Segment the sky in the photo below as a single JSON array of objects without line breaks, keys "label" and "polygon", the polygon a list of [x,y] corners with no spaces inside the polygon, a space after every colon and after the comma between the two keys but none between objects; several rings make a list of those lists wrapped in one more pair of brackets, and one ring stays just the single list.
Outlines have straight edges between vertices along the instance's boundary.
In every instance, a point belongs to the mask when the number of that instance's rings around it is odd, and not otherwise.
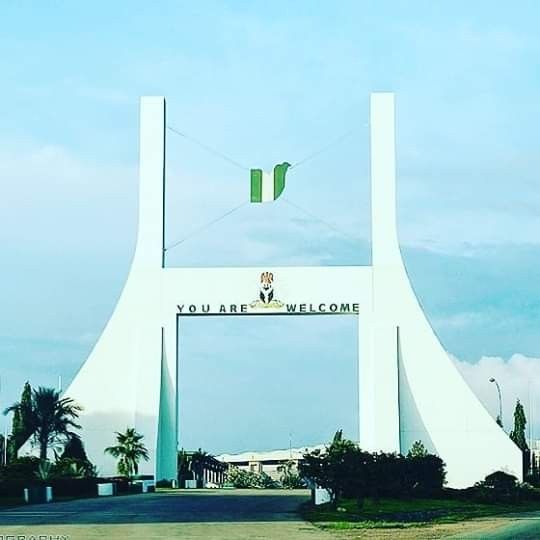
[{"label": "sky", "polygon": [[[0,5],[0,242],[2,249],[0,272],[0,406],[16,401],[27,378],[34,385],[56,386],[59,375],[65,388],[90,352],[118,299],[131,262],[136,234],[137,203],[138,105],[141,95],[166,95],[168,124],[246,167],[269,169],[279,161],[297,162],[327,148],[288,173],[285,199],[266,206],[246,205],[208,228],[200,228],[248,199],[249,173],[185,138],[167,131],[167,245],[185,240],[168,253],[168,266],[303,265],[370,264],[370,237],[368,107],[370,91],[391,91],[396,93],[399,236],[407,268],[417,294],[441,342],[491,414],[497,415],[497,394],[488,377],[496,376],[502,388],[505,426],[510,426],[514,402],[519,396],[532,423],[531,435],[540,437],[540,330],[540,214],[538,134],[540,115],[540,38],[537,31],[540,9],[536,2],[424,2],[200,1],[35,2],[7,0]],[[180,359],[181,445],[221,452],[287,447],[323,443],[339,428],[357,438],[356,329],[349,318],[189,321],[180,329],[187,353]],[[211,433],[204,429],[226,406],[230,412]]]}]

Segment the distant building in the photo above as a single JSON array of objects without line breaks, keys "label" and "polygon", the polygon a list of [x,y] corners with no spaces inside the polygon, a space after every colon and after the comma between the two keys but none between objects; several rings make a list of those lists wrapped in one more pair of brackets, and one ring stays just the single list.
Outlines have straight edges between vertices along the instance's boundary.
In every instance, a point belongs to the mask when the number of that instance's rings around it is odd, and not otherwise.
[{"label": "distant building", "polygon": [[279,466],[289,462],[293,462],[293,469],[298,469],[298,464],[303,460],[303,455],[316,449],[324,449],[324,445],[318,445],[320,446],[259,452],[249,451],[237,454],[224,454],[216,456],[216,459],[230,466],[238,467],[239,469],[255,473],[265,473],[273,479],[279,481],[281,474],[278,470]]},{"label": "distant building", "polygon": [[200,451],[185,451],[183,450],[178,453],[178,473],[179,485],[181,488],[188,487],[222,487],[225,480],[226,472],[228,467],[227,464],[208,454],[201,454]]}]

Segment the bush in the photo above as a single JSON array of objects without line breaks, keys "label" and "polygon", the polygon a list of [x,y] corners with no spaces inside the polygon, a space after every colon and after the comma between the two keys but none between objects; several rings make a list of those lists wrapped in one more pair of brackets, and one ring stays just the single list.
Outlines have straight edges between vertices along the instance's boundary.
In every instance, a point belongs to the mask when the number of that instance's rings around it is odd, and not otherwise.
[{"label": "bush", "polygon": [[441,458],[435,455],[429,454],[422,456],[405,458],[408,462],[411,473],[411,479],[412,483],[411,490],[416,493],[423,496],[428,496],[440,493],[444,485],[446,476],[445,465]]},{"label": "bush", "polygon": [[517,478],[513,475],[506,473],[502,471],[497,471],[486,476],[483,482],[486,486],[491,487],[497,490],[506,491],[511,490],[517,487]]},{"label": "bush", "polygon": [[55,497],[60,496],[78,497],[81,496],[95,496],[97,493],[97,487],[98,481],[94,478],[53,478],[53,479],[46,481],[46,485],[51,486]]},{"label": "bush", "polygon": [[156,488],[172,488],[172,481],[170,480],[160,480],[156,482]]},{"label": "bush", "polygon": [[267,474],[263,472],[261,473],[256,473],[249,471],[242,470],[237,467],[232,466],[227,470],[226,483],[227,484],[239,489],[260,488],[268,489],[281,487],[280,486],[279,482],[275,481]]},{"label": "bush", "polygon": [[475,484],[473,487],[467,490],[470,497],[479,502],[485,502],[489,503],[496,502],[516,503],[529,498],[534,498],[536,491],[530,486],[526,484],[519,485],[516,477],[502,471],[497,471],[486,476],[484,480]]},{"label": "bush", "polygon": [[97,471],[94,465],[89,461],[76,458],[63,457],[54,463],[53,475],[57,477],[88,478],[97,478]]},{"label": "bush", "polygon": [[36,479],[47,480],[54,478],[70,477],[75,478],[94,478],[98,475],[95,468],[88,460],[84,461],[72,458],[62,458],[53,463],[49,461],[40,461],[39,458],[32,456],[26,456],[17,459],[0,470],[0,480],[24,479],[28,481],[35,481]]},{"label": "bush", "polygon": [[438,456],[428,454],[417,445],[417,450],[405,456],[394,453],[370,453],[362,451],[355,442],[343,439],[341,432],[337,432],[332,443],[323,451],[317,450],[304,456],[304,460],[300,465],[300,474],[318,485],[329,490],[335,503],[341,497],[358,499],[359,503],[366,496],[377,498],[381,496],[397,497],[408,496],[431,496],[441,493],[445,480],[445,464]]},{"label": "bush", "polygon": [[269,489],[280,488],[280,483],[273,479],[266,473],[262,472],[257,475],[255,480],[256,484],[254,487],[259,487],[265,489]]},{"label": "bush", "polygon": [[9,480],[20,479],[35,480],[40,464],[39,458],[32,456],[24,456],[26,457],[21,457],[11,462],[6,466],[1,469],[0,476],[0,480]]},{"label": "bush", "polygon": [[258,486],[257,474],[252,472],[243,470],[236,467],[230,467],[227,473],[227,482],[233,485],[235,488],[244,489],[256,487]]},{"label": "bush", "polygon": [[301,476],[295,473],[290,473],[281,477],[281,486],[286,489],[301,489],[306,487],[306,483],[301,477]]},{"label": "bush", "polygon": [[28,480],[18,478],[20,479],[14,479],[4,480],[0,481],[0,497],[21,497],[21,501],[24,493],[24,489],[32,485],[40,485],[40,482],[35,478],[33,482]]}]

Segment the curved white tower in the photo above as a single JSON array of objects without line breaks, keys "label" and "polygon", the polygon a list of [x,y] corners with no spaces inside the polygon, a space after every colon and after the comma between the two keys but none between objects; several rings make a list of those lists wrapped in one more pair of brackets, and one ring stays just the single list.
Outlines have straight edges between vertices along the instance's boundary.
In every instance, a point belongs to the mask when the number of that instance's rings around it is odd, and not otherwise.
[{"label": "curved white tower", "polygon": [[[417,439],[446,462],[449,486],[462,487],[470,485],[496,470],[504,469],[521,478],[521,452],[493,420],[468,387],[433,333],[410,285],[401,256],[396,227],[394,94],[380,93],[371,97],[372,267],[163,268],[164,239],[165,100],[161,97],[141,98],[139,228],[136,250],[130,273],[116,309],[94,349],[66,393],[83,406],[82,435],[89,456],[103,474],[114,474],[115,462],[102,451],[114,442],[114,432],[134,427],[143,434],[152,459],[141,466],[140,474],[154,474],[157,479],[176,479],[177,421],[177,328],[184,316],[285,314],[294,304],[297,315],[335,313],[359,316],[360,443],[365,449],[406,452]],[[256,297],[259,275],[264,272],[272,272],[281,302],[273,309],[259,309],[251,301]],[[227,291],[213,284],[227,282]]]},{"label": "curved white tower", "polygon": [[[446,462],[448,484],[453,487],[467,487],[495,470],[505,470],[522,478],[522,453],[492,418],[470,389],[437,338],[426,318],[409,281],[399,248],[396,223],[394,106],[393,93],[372,94],[371,102],[372,247],[374,318],[372,370],[375,374],[370,381],[374,387],[374,394],[369,404],[361,402],[361,408],[373,424],[361,425],[361,444],[367,448],[408,451],[414,441],[421,440],[428,450],[439,455]],[[361,395],[365,387],[361,385]]]}]

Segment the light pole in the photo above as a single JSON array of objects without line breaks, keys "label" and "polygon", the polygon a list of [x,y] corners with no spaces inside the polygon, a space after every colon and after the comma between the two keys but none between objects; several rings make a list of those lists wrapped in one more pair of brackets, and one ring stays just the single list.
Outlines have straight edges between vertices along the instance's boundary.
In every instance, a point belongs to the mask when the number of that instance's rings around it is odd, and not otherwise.
[{"label": "light pole", "polygon": [[502,400],[500,387],[498,383],[494,377],[491,377],[488,382],[495,383],[498,392],[499,406],[499,414],[497,417],[497,422],[500,426],[502,429],[503,427],[502,412]]}]

